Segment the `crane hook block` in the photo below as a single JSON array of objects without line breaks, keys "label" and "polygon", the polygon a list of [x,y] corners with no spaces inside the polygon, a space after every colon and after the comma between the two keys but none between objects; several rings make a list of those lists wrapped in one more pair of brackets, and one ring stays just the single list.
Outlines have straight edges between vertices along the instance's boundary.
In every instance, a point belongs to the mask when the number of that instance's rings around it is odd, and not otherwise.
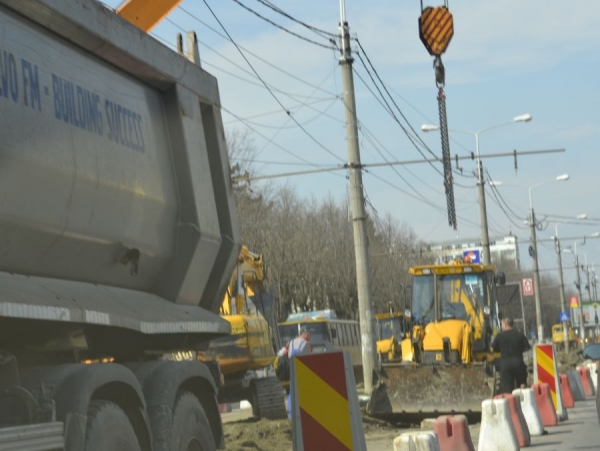
[{"label": "crane hook block", "polygon": [[452,15],[444,5],[440,7],[428,7],[423,10],[419,20],[419,30],[420,38],[430,55],[435,56],[441,56],[446,50],[452,38],[454,31]]}]

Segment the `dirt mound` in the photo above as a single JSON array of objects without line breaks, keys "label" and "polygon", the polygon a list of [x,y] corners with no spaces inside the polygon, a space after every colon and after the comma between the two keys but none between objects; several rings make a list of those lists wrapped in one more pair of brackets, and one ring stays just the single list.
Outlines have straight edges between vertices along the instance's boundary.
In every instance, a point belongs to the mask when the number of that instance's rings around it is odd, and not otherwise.
[{"label": "dirt mound", "polygon": [[291,422],[288,420],[271,420],[252,418],[242,420],[223,424],[227,451],[248,451],[252,450],[261,451],[287,451],[292,449],[292,441]]},{"label": "dirt mound", "polygon": [[[249,418],[223,424],[226,446],[226,451],[288,451],[292,449],[292,438],[291,421],[287,420],[269,420],[253,418]],[[363,416],[363,425],[365,436],[378,436],[383,434],[399,432],[398,426],[384,421],[369,417]]]}]

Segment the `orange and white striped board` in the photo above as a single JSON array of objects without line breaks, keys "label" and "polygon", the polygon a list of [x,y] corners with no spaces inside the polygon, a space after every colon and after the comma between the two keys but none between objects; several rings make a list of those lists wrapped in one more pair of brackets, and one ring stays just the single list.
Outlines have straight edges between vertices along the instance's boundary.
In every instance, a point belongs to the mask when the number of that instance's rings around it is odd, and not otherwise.
[{"label": "orange and white striped board", "polygon": [[295,355],[291,363],[292,438],[294,451],[367,451],[352,363],[348,351],[335,350],[328,346],[326,351]]},{"label": "orange and white striped board", "polygon": [[563,402],[559,379],[559,375],[555,355],[553,344],[537,344],[534,348],[534,384],[545,383],[549,385],[551,397],[560,422],[568,419],[568,414]]}]

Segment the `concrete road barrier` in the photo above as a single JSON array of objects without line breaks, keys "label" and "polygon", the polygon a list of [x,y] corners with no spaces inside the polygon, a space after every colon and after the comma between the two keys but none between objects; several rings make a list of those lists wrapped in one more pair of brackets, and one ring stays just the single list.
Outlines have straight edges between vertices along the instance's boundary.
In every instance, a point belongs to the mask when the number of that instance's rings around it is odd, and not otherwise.
[{"label": "concrete road barrier", "polygon": [[567,371],[566,375],[568,379],[568,384],[570,388],[573,397],[573,401],[581,401],[585,400],[585,396],[583,386],[579,374],[576,370]]},{"label": "concrete road barrier", "polygon": [[544,427],[558,426],[558,416],[551,397],[548,384],[535,384],[532,386],[540,414]]},{"label": "concrete road barrier", "polygon": [[482,419],[478,444],[478,451],[519,451],[520,448],[518,440],[510,415],[508,401],[505,399],[490,399],[482,402]]},{"label": "concrete road barrier", "polygon": [[404,433],[394,439],[393,443],[394,451],[440,451],[438,438],[436,433],[431,431],[421,431],[415,432]]},{"label": "concrete road barrier", "polygon": [[513,395],[519,396],[521,405],[521,408],[531,436],[540,436],[544,434],[544,428],[540,413],[536,402],[534,393],[532,389],[527,388],[525,389],[517,389],[513,391]]},{"label": "concrete road barrier", "polygon": [[569,379],[566,375],[560,374],[560,378],[561,390],[563,396],[563,400],[565,408],[571,408],[575,407],[575,404],[572,390],[571,389]]},{"label": "concrete road barrier", "polygon": [[437,434],[440,448],[440,451],[475,451],[471,437],[466,416],[462,415],[449,415],[438,417],[434,424],[434,430]]},{"label": "concrete road barrier", "polygon": [[594,389],[597,393],[598,387],[598,368],[595,362],[589,361],[587,361],[583,364],[589,369],[591,378],[594,388]]},{"label": "concrete road barrier", "polygon": [[577,370],[580,376],[581,381],[584,391],[585,397],[591,397],[595,395],[595,391],[590,372],[589,368],[585,366],[581,367],[578,367]]},{"label": "concrete road barrier", "polygon": [[520,447],[528,447],[531,443],[531,436],[521,408],[520,400],[520,396],[511,394],[501,394],[493,398],[496,399],[506,399],[508,403],[511,419]]}]

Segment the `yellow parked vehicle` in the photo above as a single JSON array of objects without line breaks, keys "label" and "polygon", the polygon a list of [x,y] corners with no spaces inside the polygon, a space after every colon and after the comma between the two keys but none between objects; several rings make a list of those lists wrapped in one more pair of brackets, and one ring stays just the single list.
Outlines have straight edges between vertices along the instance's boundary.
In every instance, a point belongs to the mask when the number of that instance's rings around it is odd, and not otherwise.
[{"label": "yellow parked vehicle", "polygon": [[[556,348],[557,349],[564,349],[564,336],[563,325],[560,323],[552,325],[552,341]],[[567,326],[568,332],[568,338],[570,343],[576,343],[579,341],[573,330],[570,325]]]},{"label": "yellow parked vehicle", "polygon": [[448,264],[437,264],[420,266],[409,269],[412,276],[412,296],[409,309],[411,316],[410,326],[400,344],[400,355],[381,364],[380,378],[375,387],[367,409],[373,415],[384,417],[422,418],[430,415],[460,413],[467,414],[481,414],[481,401],[494,395],[495,381],[494,360],[496,356],[490,352],[492,333],[497,321],[496,283],[504,280],[503,275],[496,276],[493,266],[488,266],[457,261]]}]

